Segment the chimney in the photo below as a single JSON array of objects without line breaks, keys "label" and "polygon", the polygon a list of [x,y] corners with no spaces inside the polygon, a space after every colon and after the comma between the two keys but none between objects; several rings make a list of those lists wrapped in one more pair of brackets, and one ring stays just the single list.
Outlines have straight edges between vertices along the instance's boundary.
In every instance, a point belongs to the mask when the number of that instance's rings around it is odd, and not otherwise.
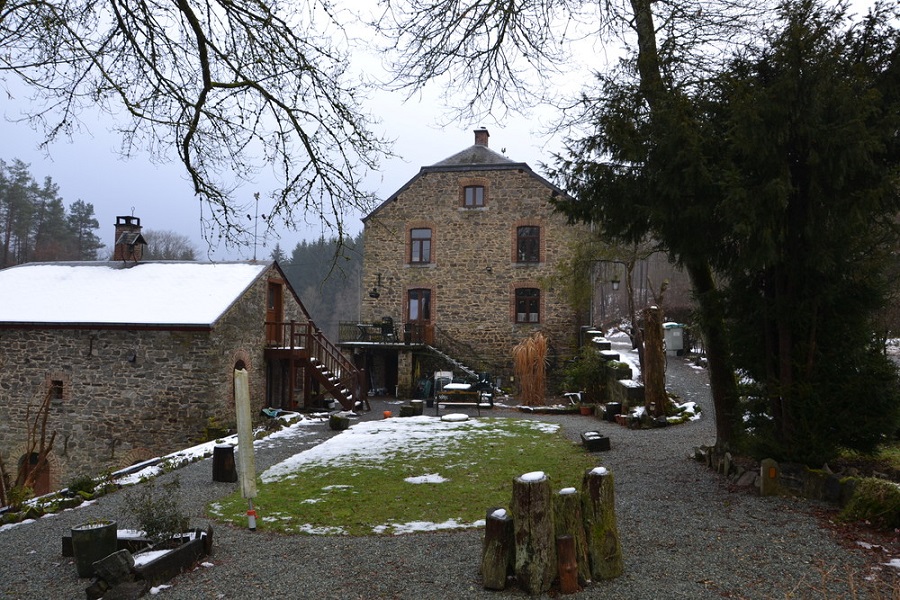
[{"label": "chimney", "polygon": [[487,147],[489,146],[488,137],[489,139],[489,133],[487,129],[483,128],[479,128],[474,131],[475,135],[475,145]]},{"label": "chimney", "polygon": [[137,262],[141,260],[143,251],[143,246],[147,244],[141,234],[141,227],[139,218],[131,216],[117,216],[115,228],[115,244],[112,260],[117,261],[130,261]]}]

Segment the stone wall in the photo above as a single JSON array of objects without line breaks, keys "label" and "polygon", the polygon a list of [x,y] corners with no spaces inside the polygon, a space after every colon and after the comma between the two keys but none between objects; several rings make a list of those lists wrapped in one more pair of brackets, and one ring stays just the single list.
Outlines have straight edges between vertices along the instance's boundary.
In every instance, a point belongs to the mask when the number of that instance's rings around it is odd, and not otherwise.
[{"label": "stone wall", "polygon": [[[367,219],[363,288],[371,289],[382,275],[378,299],[363,296],[362,320],[377,321],[388,315],[398,324],[407,321],[406,292],[415,288],[431,289],[431,322],[449,335],[470,345],[486,363],[474,367],[508,375],[512,370],[512,346],[538,330],[549,337],[557,367],[573,353],[577,342],[577,321],[561,290],[549,282],[559,262],[568,256],[570,240],[584,228],[566,225],[564,217],[554,214],[549,202],[553,188],[529,171],[521,168],[473,171],[425,172],[415,179],[392,200]],[[540,324],[515,324],[514,299],[516,287],[541,288]],[[540,263],[517,263],[515,259],[516,229],[522,225],[540,225]],[[431,263],[419,265],[409,263],[409,229],[422,227],[432,229]],[[462,185],[485,185],[485,206],[477,208],[462,208],[460,198]]]},{"label": "stone wall", "polygon": [[[0,452],[8,470],[14,475],[18,459],[24,454],[27,434],[26,412],[30,406],[33,414],[49,390],[61,382],[61,398],[52,400],[47,431],[57,431],[51,462],[51,488],[65,486],[74,476],[118,469],[138,461],[175,451],[203,440],[210,418],[225,426],[234,424],[233,369],[241,360],[250,374],[251,396],[260,409],[263,405],[265,392],[264,327],[267,277],[261,277],[222,317],[212,331],[95,329],[6,329],[0,333]],[[292,296],[286,293],[286,315],[298,313]]]}]

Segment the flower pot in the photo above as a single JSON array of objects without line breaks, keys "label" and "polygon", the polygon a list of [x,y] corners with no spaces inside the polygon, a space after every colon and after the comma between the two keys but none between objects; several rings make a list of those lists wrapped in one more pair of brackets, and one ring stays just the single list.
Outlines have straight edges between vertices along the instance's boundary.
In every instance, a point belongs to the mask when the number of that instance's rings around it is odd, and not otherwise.
[{"label": "flower pot", "polygon": [[584,416],[589,416],[593,415],[594,409],[594,407],[589,405],[583,405],[581,406],[580,407],[580,414]]},{"label": "flower pot", "polygon": [[93,563],[117,551],[117,525],[115,521],[98,521],[74,526],[71,531],[73,555],[75,559],[78,576],[82,578],[91,577],[94,573]]}]

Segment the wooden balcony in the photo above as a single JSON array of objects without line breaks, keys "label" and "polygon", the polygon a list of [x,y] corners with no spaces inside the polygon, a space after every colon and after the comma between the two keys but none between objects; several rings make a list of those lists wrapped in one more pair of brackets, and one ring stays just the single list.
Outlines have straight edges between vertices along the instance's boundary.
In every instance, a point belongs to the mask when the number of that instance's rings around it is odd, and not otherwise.
[{"label": "wooden balcony", "polygon": [[338,344],[343,345],[380,346],[411,345],[430,345],[434,343],[434,325],[424,325],[417,323],[404,323],[399,326],[392,322],[348,322],[339,322]]}]

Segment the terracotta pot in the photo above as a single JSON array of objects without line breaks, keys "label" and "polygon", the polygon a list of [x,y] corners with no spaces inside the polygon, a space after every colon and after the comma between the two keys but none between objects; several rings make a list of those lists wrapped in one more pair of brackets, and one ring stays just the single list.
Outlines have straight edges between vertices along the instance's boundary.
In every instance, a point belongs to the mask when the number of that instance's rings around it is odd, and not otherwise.
[{"label": "terracotta pot", "polygon": [[581,415],[588,416],[589,416],[593,415],[594,411],[594,407],[592,406],[582,406],[581,405],[580,410]]},{"label": "terracotta pot", "polygon": [[384,411],[383,415],[385,419],[391,418],[392,416],[392,412],[390,411]]}]

